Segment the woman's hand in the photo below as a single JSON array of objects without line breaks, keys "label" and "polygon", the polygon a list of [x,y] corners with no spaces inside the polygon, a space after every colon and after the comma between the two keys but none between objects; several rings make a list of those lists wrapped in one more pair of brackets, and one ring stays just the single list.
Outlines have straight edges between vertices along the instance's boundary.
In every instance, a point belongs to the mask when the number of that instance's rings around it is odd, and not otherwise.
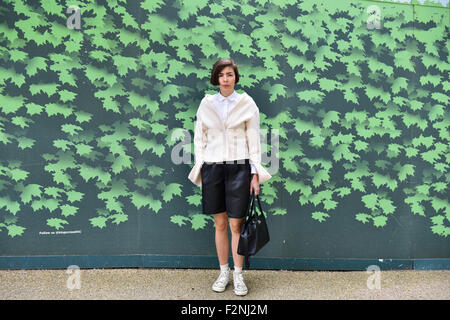
[{"label": "woman's hand", "polygon": [[252,178],[250,186],[250,196],[254,190],[255,193],[255,196],[259,194],[260,190],[259,183],[259,175],[257,174],[252,174]]}]

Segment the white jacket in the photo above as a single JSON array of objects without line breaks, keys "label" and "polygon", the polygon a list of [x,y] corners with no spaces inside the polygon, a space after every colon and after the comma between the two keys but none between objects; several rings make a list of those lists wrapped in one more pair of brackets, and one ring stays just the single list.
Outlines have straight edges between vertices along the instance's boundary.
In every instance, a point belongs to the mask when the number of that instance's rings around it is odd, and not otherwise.
[{"label": "white jacket", "polygon": [[254,165],[259,176],[259,183],[263,183],[272,177],[261,165],[260,124],[259,109],[254,101],[245,91],[241,96],[239,101],[230,111],[224,124],[219,115],[214,108],[212,100],[212,95],[208,94],[203,98],[197,111],[194,135],[195,164],[189,174],[188,178],[196,185],[201,186],[201,167],[204,162],[213,162],[246,159],[250,159],[250,163]]}]

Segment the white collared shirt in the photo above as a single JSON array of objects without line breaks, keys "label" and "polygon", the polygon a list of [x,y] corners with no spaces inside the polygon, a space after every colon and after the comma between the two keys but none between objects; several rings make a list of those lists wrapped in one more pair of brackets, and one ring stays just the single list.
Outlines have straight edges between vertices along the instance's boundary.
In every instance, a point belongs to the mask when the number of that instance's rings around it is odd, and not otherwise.
[{"label": "white collared shirt", "polygon": [[[216,111],[220,116],[223,124],[226,120],[228,116],[230,110],[238,103],[241,96],[241,94],[240,94],[235,91],[233,91],[233,93],[226,97],[222,95],[219,90],[219,92],[213,96],[214,107]],[[249,164],[251,165],[251,172],[252,174],[257,173],[255,166],[253,164]]]}]

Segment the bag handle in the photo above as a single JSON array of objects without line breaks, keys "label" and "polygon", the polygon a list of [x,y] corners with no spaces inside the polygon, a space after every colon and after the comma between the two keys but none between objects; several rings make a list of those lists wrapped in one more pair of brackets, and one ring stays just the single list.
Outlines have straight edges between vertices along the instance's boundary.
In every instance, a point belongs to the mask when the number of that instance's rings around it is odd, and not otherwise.
[{"label": "bag handle", "polygon": [[[258,212],[255,207],[255,210],[254,211],[255,203],[255,194],[253,190],[251,197],[249,205],[250,210],[248,212],[247,217],[249,218],[253,216],[253,211],[256,213],[254,214],[258,216]],[[260,201],[259,195],[256,195],[256,200],[257,198],[260,214],[261,215],[263,215],[263,212],[262,207]]]}]

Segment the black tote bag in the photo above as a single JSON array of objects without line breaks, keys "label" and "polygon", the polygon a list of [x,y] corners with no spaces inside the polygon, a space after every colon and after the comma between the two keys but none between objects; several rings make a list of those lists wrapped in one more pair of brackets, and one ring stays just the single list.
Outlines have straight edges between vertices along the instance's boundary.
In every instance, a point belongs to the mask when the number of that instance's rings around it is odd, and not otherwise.
[{"label": "black tote bag", "polygon": [[268,229],[263,211],[260,202],[259,195],[256,196],[258,203],[260,213],[258,214],[256,209],[255,202],[255,196],[254,191],[251,196],[249,207],[243,227],[240,236],[238,247],[238,254],[245,256],[246,269],[249,269],[250,266],[249,257],[256,254],[270,239]]}]

